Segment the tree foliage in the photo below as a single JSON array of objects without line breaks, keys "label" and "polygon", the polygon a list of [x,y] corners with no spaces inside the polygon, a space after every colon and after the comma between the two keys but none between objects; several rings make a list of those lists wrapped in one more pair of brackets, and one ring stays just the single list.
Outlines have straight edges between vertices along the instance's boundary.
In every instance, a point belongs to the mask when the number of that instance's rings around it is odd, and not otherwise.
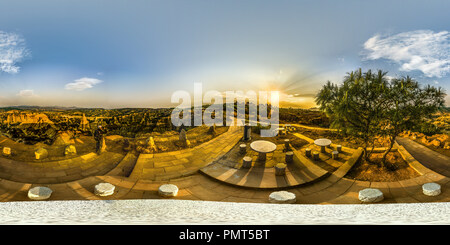
[{"label": "tree foliage", "polygon": [[442,88],[438,88],[428,85],[422,88],[418,82],[407,76],[408,77],[392,79],[386,92],[386,97],[387,107],[382,116],[382,134],[383,134],[389,137],[390,143],[386,151],[383,156],[383,163],[385,163],[386,155],[392,148],[395,142],[395,138],[402,132],[407,130],[411,130],[425,123],[441,108],[443,108],[445,102],[444,98],[446,94],[444,92]]},{"label": "tree foliage", "polygon": [[[364,73],[360,69],[353,72],[347,73],[341,85],[334,84],[328,81],[319,92],[316,97],[316,102],[321,110],[325,112],[331,121],[331,127],[338,129],[345,134],[354,136],[362,139],[365,145],[365,149],[372,145],[375,138],[380,132],[380,126],[381,116],[387,105],[385,99],[385,95],[388,84],[386,76],[387,73],[380,70],[374,74],[370,69]],[[369,157],[370,153],[365,150],[365,158]]]},{"label": "tree foliage", "polygon": [[[348,73],[341,84],[335,84],[328,81],[322,88],[316,96],[316,102],[319,107],[331,120],[331,127],[339,129],[342,133],[358,137],[364,142],[365,154],[367,160],[375,146],[375,138],[386,135],[390,140],[390,144],[383,156],[383,163],[385,163],[387,153],[392,149],[396,137],[403,131],[415,128],[424,123],[438,110],[443,107],[445,94],[442,89],[429,86],[422,88],[418,82],[409,77],[388,79],[387,73],[380,70],[373,72],[369,70],[363,73],[361,69]],[[371,145],[372,150],[368,151]]]}]

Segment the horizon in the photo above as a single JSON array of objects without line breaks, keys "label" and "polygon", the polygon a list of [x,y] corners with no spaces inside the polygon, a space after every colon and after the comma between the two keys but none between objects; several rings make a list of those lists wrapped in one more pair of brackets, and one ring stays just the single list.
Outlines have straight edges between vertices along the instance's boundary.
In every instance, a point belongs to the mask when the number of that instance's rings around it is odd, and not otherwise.
[{"label": "horizon", "polygon": [[[11,108],[16,108],[25,107],[23,108],[29,107],[34,108],[32,107],[41,108],[51,108],[72,109],[100,109],[109,110],[128,109],[172,109],[176,108],[176,106],[170,107],[119,107],[113,108],[93,107],[87,107],[67,106],[57,106],[55,105],[51,106],[47,106],[27,105],[12,105],[8,106],[0,106],[0,109]],[[307,110],[312,109],[317,109],[317,107],[303,108],[286,107],[278,106],[278,108],[287,109],[291,109],[289,108],[296,109],[303,109]],[[209,105],[213,105],[211,104],[205,103],[201,106],[203,107]],[[192,109],[196,106],[191,106]],[[224,103],[222,104],[226,104],[228,103]]]},{"label": "horizon", "polygon": [[[417,0],[406,6],[399,1],[382,1],[379,5],[355,0],[335,1],[241,1],[206,2],[201,0],[181,1],[135,1],[131,2],[98,0],[94,1],[66,1],[46,0],[37,2],[29,0],[19,1],[6,0],[0,3],[0,71],[0,107],[26,105],[46,107],[54,106],[109,109],[126,108],[172,108],[178,106],[170,101],[172,94],[179,90],[193,92],[194,83],[202,83],[205,91],[280,91],[280,108],[316,108],[314,96],[326,82],[341,83],[346,73],[360,68],[387,71],[389,77],[411,76],[423,86],[430,85],[450,91],[450,17],[447,12],[450,2],[440,1],[422,2]],[[445,106],[450,106],[450,95],[447,93]]]}]

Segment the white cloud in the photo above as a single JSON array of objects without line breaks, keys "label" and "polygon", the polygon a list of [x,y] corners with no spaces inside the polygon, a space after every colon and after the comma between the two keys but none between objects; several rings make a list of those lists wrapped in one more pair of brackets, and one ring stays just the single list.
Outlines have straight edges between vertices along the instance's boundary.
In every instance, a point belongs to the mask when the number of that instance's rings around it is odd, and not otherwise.
[{"label": "white cloud", "polygon": [[428,77],[443,77],[450,72],[450,34],[448,31],[434,32],[430,30],[416,30],[418,31],[405,32],[390,36],[383,36],[378,34],[367,40],[364,44],[364,55],[366,60],[386,59],[391,60],[400,65],[400,71],[409,71],[418,70],[422,72]]},{"label": "white cloud", "polygon": [[91,88],[96,84],[103,82],[104,81],[94,78],[83,77],[74,81],[73,83],[69,83],[65,85],[65,89],[69,90],[82,91],[86,89]]},{"label": "white cloud", "polygon": [[17,95],[17,96],[24,97],[31,97],[35,96],[34,91],[32,90],[21,90]]},{"label": "white cloud", "polygon": [[19,73],[20,67],[16,64],[21,61],[25,58],[30,56],[30,51],[26,48],[25,44],[25,40],[16,33],[9,33],[0,31],[0,72],[4,72],[12,74]]}]

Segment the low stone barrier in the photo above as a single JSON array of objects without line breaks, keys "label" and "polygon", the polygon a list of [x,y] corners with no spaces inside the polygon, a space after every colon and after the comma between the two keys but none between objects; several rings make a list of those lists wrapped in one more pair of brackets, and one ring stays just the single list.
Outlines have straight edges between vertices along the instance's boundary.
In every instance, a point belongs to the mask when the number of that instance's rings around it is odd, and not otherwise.
[{"label": "low stone barrier", "polygon": [[424,194],[428,196],[438,196],[441,192],[441,186],[439,184],[435,183],[427,183],[423,185],[422,186],[423,194]]},{"label": "low stone barrier", "polygon": [[178,187],[176,185],[170,184],[162,184],[158,189],[158,194],[163,197],[172,197],[177,196],[178,191]]},{"label": "low stone barrier", "polygon": [[296,202],[296,195],[293,193],[285,191],[278,191],[276,192],[272,192],[269,196],[269,201],[270,203],[285,204],[291,204]]},{"label": "low stone barrier", "polygon": [[37,187],[31,188],[28,192],[28,197],[33,200],[45,200],[51,197],[52,191],[50,188],[46,187],[39,186]]},{"label": "low stone barrier", "polygon": [[354,151],[351,157],[335,171],[331,174],[333,175],[339,179],[345,176],[350,169],[352,168],[355,163],[359,161],[363,153],[363,148],[361,147]]},{"label": "low stone barrier", "polygon": [[432,171],[424,166],[413,157],[403,146],[396,143],[395,144],[398,149],[398,151],[403,159],[408,163],[408,165],[420,174],[423,175],[428,173]]},{"label": "low stone barrier", "polygon": [[109,196],[114,194],[115,186],[109,183],[99,183],[101,184],[97,184],[94,188],[94,194],[98,196]]},{"label": "low stone barrier", "polygon": [[371,188],[368,188],[364,189],[359,192],[359,197],[358,195],[359,200],[365,203],[373,203],[382,201],[384,199],[384,195],[383,194],[379,189]]}]

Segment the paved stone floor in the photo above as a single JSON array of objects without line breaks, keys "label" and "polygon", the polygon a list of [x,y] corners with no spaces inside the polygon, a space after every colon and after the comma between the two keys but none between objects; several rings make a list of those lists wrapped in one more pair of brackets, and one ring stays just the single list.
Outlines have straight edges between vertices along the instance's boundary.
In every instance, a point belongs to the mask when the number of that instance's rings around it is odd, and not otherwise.
[{"label": "paved stone floor", "polygon": [[196,172],[203,167],[218,159],[225,154],[230,151],[233,146],[240,140],[242,134],[240,128],[241,127],[230,127],[226,133],[222,134],[208,142],[207,142],[195,147],[172,152],[149,154],[140,154],[134,167],[129,177],[135,179],[166,180],[189,175]]},{"label": "paved stone floor", "polygon": [[[290,185],[289,176],[282,181],[276,179],[272,168],[264,166],[256,166],[253,179],[248,174],[252,173],[252,169],[246,171],[244,175],[237,173],[241,170],[238,163],[241,156],[233,158],[226,154],[232,154],[242,135],[242,127],[236,127],[212,140],[194,148],[173,152],[157,154],[141,154],[129,153],[125,154],[107,153],[97,156],[89,153],[72,159],[48,162],[17,162],[0,157],[0,202],[29,201],[27,193],[30,188],[37,186],[46,186],[54,190],[49,201],[66,200],[162,199],[158,194],[158,187],[163,184],[170,183],[177,185],[179,189],[178,195],[171,199],[180,200],[195,200],[229,202],[266,203],[271,192],[281,189],[294,193],[297,197],[296,204],[359,204],[358,191],[370,187],[380,189],[386,198],[380,203],[403,203],[450,202],[450,178],[428,169],[421,176],[412,179],[392,182],[371,182],[349,179],[344,177],[356,161],[362,150],[345,148],[340,160],[332,160],[329,153],[333,148],[327,149],[327,154],[320,154],[320,161],[314,161],[304,155],[304,147],[316,147],[310,144],[296,150],[296,164],[303,164],[303,180],[310,180]],[[113,196],[101,197],[94,195],[94,186],[105,181],[116,186]],[[438,182],[442,187],[442,194],[434,197],[425,196],[422,192],[421,185],[428,182]],[[220,173],[213,174],[207,169],[217,165],[224,168],[227,178],[223,177]],[[285,154],[282,150],[267,158],[277,158],[277,162],[284,160],[275,154]],[[291,176],[293,180],[301,174],[293,167]],[[236,173],[239,178],[229,178]],[[299,133],[299,137],[306,138]]]},{"label": "paved stone floor", "polygon": [[402,137],[398,137],[397,141],[400,145],[404,146],[407,151],[416,159],[422,164],[426,167],[443,175],[450,177],[450,157],[444,155],[430,149],[414,141],[407,138]]},{"label": "paved stone floor", "polygon": [[111,152],[106,152],[98,156],[96,153],[90,153],[77,157],[69,159],[56,161],[41,161],[29,162],[17,161],[0,157],[0,178],[25,183],[34,183],[49,184],[58,183],[76,180],[95,175],[101,175],[105,174],[114,168],[123,159],[124,155]]},{"label": "paved stone floor", "polygon": [[[327,176],[328,172],[317,165],[319,163],[340,166],[346,158],[343,153],[342,161],[331,160],[329,152],[321,155],[319,161],[314,162],[308,158],[304,157],[302,153],[290,147],[287,150],[284,144],[278,144],[275,152],[267,154],[267,158],[264,162],[258,159],[258,153],[247,147],[247,152],[243,154],[239,152],[239,146],[238,144],[226,154],[222,158],[210,165],[199,170],[208,176],[228,184],[244,187],[265,189],[270,188],[274,189],[279,188],[292,187],[311,183]],[[276,176],[274,166],[278,163],[286,163],[285,175]],[[252,166],[249,168],[243,168],[243,160],[244,156],[249,156],[252,160]],[[292,162],[286,162],[286,152],[292,151],[294,155]]]}]

